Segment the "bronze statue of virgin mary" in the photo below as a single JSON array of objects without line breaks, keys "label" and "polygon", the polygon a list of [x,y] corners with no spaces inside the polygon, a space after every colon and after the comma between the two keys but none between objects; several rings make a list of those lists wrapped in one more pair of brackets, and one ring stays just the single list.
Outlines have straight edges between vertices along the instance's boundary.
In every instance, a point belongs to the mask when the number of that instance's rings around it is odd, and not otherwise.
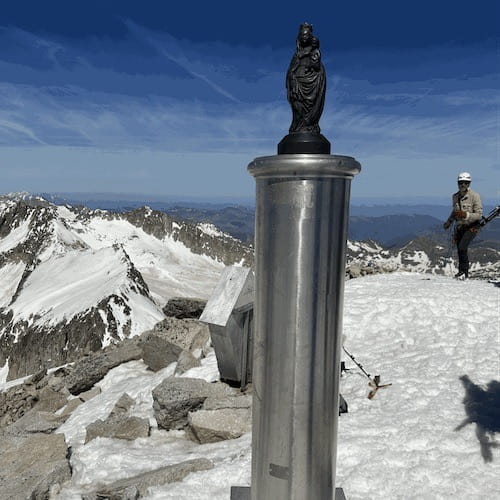
[{"label": "bronze statue of virgin mary", "polygon": [[305,132],[320,133],[319,120],[323,110],[326,90],[326,76],[324,67],[321,61],[321,56],[319,48],[319,40],[313,34],[313,26],[307,23],[300,25],[296,43],[296,50],[289,67],[286,80],[287,97],[292,109],[293,117],[289,132]]}]

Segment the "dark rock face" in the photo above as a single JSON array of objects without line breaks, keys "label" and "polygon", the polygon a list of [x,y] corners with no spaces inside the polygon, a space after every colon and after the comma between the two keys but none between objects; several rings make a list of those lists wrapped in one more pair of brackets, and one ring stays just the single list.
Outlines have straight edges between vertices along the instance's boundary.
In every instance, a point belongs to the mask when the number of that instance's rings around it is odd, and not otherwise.
[{"label": "dark rock face", "polygon": [[202,313],[206,305],[207,301],[202,299],[192,298],[176,297],[169,300],[163,309],[164,314],[169,317],[174,317],[178,319],[198,319]]},{"label": "dark rock face", "polygon": [[[0,348],[9,358],[9,380],[15,379],[37,371],[43,368],[48,368],[61,365],[74,360],[89,352],[98,351],[102,346],[102,338],[106,329],[97,307],[83,314],[77,315],[66,324],[62,323],[51,327],[31,325],[27,322],[19,322],[15,326],[11,324],[13,330],[20,333],[15,343],[13,335],[6,335],[0,339]],[[0,323],[2,319],[0,314]]]}]

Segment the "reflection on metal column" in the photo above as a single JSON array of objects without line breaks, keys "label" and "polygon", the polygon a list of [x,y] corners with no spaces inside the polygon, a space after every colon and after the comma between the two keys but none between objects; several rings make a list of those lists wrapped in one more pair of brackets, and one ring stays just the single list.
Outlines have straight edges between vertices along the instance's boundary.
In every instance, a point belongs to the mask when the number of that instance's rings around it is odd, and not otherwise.
[{"label": "reflection on metal column", "polygon": [[254,328],[252,481],[251,500],[329,500],[335,497],[336,436],[338,415],[342,313],[350,181],[360,170],[360,164],[352,157],[326,154],[282,154],[275,156],[256,158],[249,166],[249,172],[255,177],[257,186],[255,247],[256,257]]}]

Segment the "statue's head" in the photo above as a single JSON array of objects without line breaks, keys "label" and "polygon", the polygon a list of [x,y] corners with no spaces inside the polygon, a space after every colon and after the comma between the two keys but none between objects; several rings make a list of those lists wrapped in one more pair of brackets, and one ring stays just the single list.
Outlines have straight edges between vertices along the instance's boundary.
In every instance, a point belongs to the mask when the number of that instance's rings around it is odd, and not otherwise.
[{"label": "statue's head", "polygon": [[313,27],[311,24],[307,23],[302,23],[304,24],[301,24],[299,29],[298,40],[302,46],[306,46],[310,44],[313,38]]}]

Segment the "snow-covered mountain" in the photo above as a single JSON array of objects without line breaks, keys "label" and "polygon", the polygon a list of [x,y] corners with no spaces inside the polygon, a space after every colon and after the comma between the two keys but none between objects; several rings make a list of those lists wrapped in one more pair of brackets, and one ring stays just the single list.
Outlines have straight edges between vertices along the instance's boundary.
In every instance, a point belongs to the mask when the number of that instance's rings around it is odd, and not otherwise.
[{"label": "snow-covered mountain", "polygon": [[139,334],[164,318],[162,308],[172,296],[192,296],[207,298],[225,265],[240,264],[250,265],[253,260],[252,251],[237,240],[206,224],[195,225],[177,221],[165,214],[144,208],[121,214],[90,210],[84,207],[57,206],[41,198],[23,194],[0,196],[0,368],[8,361],[10,378],[35,372],[43,366],[60,365],[92,350],[96,350],[114,341]]},{"label": "snow-covered mountain", "polygon": [[[13,378],[35,372],[43,366],[57,366],[118,340],[144,332],[164,318],[162,308],[170,297],[177,296],[208,297],[224,266],[236,264],[251,266],[253,262],[253,249],[208,223],[188,223],[147,207],[120,213],[54,204],[42,198],[22,193],[0,196],[0,368],[8,365],[9,377]],[[347,261],[350,276],[404,270],[452,275],[456,272],[456,260],[451,253],[453,245],[419,237],[401,248],[386,249],[372,241],[348,242]],[[497,279],[500,274],[500,248],[492,247],[471,248],[472,277]]]},{"label": "snow-covered mountain", "polygon": [[[366,241],[360,242],[348,241],[347,258],[348,267],[352,269],[359,267],[376,272],[410,271],[452,276],[458,271],[457,267],[458,263],[455,246],[451,240],[445,241],[440,241],[427,237],[419,237],[409,242],[400,248],[384,248],[375,241]],[[468,248],[471,265],[470,274],[471,278],[486,279],[498,279],[500,275],[500,244],[495,246],[495,242],[489,242],[489,245]]]}]

